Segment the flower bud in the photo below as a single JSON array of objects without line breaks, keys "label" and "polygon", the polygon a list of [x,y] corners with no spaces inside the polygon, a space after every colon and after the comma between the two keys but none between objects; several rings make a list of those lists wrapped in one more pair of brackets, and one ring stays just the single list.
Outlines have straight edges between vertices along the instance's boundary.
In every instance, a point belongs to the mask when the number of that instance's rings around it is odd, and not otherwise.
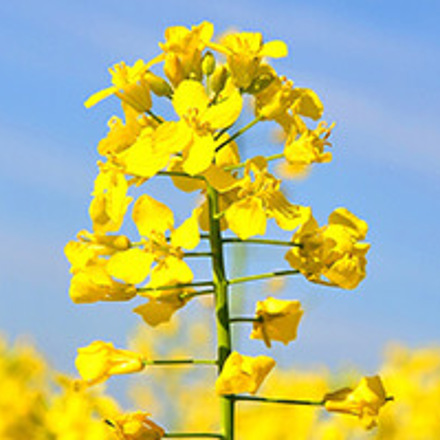
[{"label": "flower bud", "polygon": [[145,74],[145,78],[150,87],[154,94],[160,97],[164,96],[168,96],[168,97],[172,95],[172,88],[170,84],[165,80],[159,76],[149,71]]},{"label": "flower bud", "polygon": [[202,63],[202,69],[203,73],[207,76],[210,76],[214,73],[216,65],[216,61],[214,55],[209,51],[203,56]]},{"label": "flower bud", "polygon": [[218,66],[212,75],[211,80],[211,87],[212,91],[216,94],[220,93],[223,89],[226,83],[226,81],[228,77],[228,72],[225,66]]}]

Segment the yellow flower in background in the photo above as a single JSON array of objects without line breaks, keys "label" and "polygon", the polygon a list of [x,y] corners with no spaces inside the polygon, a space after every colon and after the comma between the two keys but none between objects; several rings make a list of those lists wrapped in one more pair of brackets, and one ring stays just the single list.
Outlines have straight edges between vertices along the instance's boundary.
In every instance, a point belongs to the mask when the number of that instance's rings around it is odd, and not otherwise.
[{"label": "yellow flower in background", "polygon": [[230,229],[242,239],[246,239],[255,235],[265,235],[267,219],[273,217],[281,228],[287,230],[292,230],[299,226],[304,220],[304,213],[307,213],[306,208],[296,205],[292,205],[286,198],[279,188],[280,188],[281,181],[277,179],[271,174],[267,170],[268,165],[266,160],[263,156],[258,156],[246,162],[245,173],[244,177],[239,183],[239,190],[237,194],[237,200],[228,207],[225,212],[225,218]]},{"label": "yellow flower in background", "polygon": [[107,423],[113,427],[118,439],[123,440],[158,440],[162,439],[165,433],[164,429],[158,425],[149,418],[150,414],[148,413],[138,411],[132,413],[124,414],[116,418],[107,421]]},{"label": "yellow flower in background", "polygon": [[117,349],[110,343],[99,341],[95,341],[86,347],[79,348],[75,363],[77,369],[82,379],[91,385],[106,381],[112,375],[128,374],[142,371],[145,367],[145,358],[141,355],[127,350]]},{"label": "yellow flower in background", "polygon": [[217,51],[226,55],[228,66],[231,72],[232,77],[236,86],[242,89],[247,89],[255,78],[261,62],[264,57],[279,58],[287,56],[288,52],[287,45],[283,42],[279,40],[275,40],[265,43],[263,41],[263,37],[261,33],[242,32],[229,34],[221,39],[220,44],[214,43],[209,43],[209,47]]},{"label": "yellow flower in background", "polygon": [[89,213],[93,223],[93,230],[101,233],[118,231],[122,225],[126,211],[133,198],[127,196],[128,184],[124,175],[120,171],[99,162],[100,172],[95,181],[94,190],[92,194],[94,197],[89,208]]},{"label": "yellow flower in background", "polygon": [[350,388],[344,388],[331,393],[326,394],[324,398],[325,402],[325,408],[329,411],[342,413],[356,416],[360,418],[366,429],[371,429],[377,425],[376,419],[379,413],[380,408],[386,403],[386,393],[380,377],[376,376],[362,378],[359,384],[354,390]]},{"label": "yellow flower in background", "polygon": [[243,393],[248,393],[255,394],[264,380],[276,363],[273,359],[267,356],[261,356],[253,357],[242,355],[237,352],[232,352],[228,357],[216,382],[215,387],[216,393],[220,395],[225,395]]},{"label": "yellow flower in background", "polygon": [[112,77],[113,86],[102,90],[94,94],[88,98],[84,105],[88,108],[93,106],[102,100],[112,95],[117,95],[121,100],[129,105],[140,114],[151,108],[152,103],[149,84],[144,77],[148,67],[143,60],[138,60],[131,68],[123,62],[114,65],[109,71]]},{"label": "yellow flower in background", "polygon": [[150,62],[149,66],[160,62],[165,61],[164,72],[174,86],[176,86],[182,81],[192,76],[199,80],[201,79],[202,73],[201,65],[202,61],[202,52],[205,48],[212,37],[214,32],[214,28],[212,23],[205,21],[198,25],[194,26],[189,29],[183,26],[175,26],[167,28],[165,32],[165,43],[159,43],[160,47],[164,52]]},{"label": "yellow flower in background", "polygon": [[354,289],[365,276],[366,258],[370,245],[366,243],[359,243],[359,241],[364,240],[368,230],[368,224],[344,208],[337,208],[329,217],[327,226],[320,227],[309,210],[308,218],[294,234],[291,241],[299,245],[293,247],[286,253],[285,258],[293,268],[297,269],[311,281],[323,284],[328,284],[322,277],[326,277],[332,285],[341,287],[345,289]]},{"label": "yellow flower in background", "polygon": [[297,336],[297,329],[303,313],[300,302],[296,300],[283,300],[269,297],[264,300],[257,302],[256,311],[256,317],[260,320],[253,323],[253,330],[250,337],[252,339],[262,339],[268,347],[271,347],[271,340],[281,341],[286,345],[291,341],[295,340]]}]

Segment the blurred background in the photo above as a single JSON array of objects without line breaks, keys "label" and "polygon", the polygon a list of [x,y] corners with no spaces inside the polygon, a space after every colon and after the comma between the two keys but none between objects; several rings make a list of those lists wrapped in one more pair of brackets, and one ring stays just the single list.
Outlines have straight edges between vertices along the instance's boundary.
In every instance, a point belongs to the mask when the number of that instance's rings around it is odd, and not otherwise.
[{"label": "blurred background", "polygon": [[[440,30],[438,23],[440,4],[435,1],[377,1],[361,2],[228,0],[212,4],[202,1],[80,1],[17,1],[0,3],[0,137],[0,244],[0,328],[10,339],[29,334],[54,367],[73,374],[76,348],[99,338],[125,347],[128,333],[141,321],[131,311],[133,304],[73,305],[68,296],[70,274],[62,248],[79,230],[92,227],[87,213],[98,157],[95,146],[107,131],[106,121],[114,114],[122,115],[116,101],[109,99],[87,112],[82,103],[90,94],[110,84],[107,68],[122,60],[130,64],[140,58],[148,60],[158,54],[165,28],[174,25],[190,26],[205,20],[213,21],[217,35],[232,28],[263,33],[266,40],[282,39],[289,45],[289,57],[272,63],[278,71],[293,79],[297,86],[313,88],[325,103],[324,120],[337,122],[333,135],[333,163],[315,166],[308,179],[286,185],[291,200],[311,207],[322,225],[332,210],[343,205],[370,224],[367,240],[372,243],[365,281],[354,292],[318,287],[298,277],[288,280],[280,297],[301,299],[306,310],[297,342],[286,347],[276,344],[271,353],[284,368],[326,364],[332,372],[355,365],[365,374],[373,374],[380,363],[385,343],[395,340],[414,348],[440,344],[439,220],[440,208],[440,130],[438,122],[440,95]],[[254,247],[248,256],[227,255],[230,265],[242,264],[244,271],[250,274],[272,269],[288,267],[283,258],[285,251]],[[240,302],[246,315],[252,313],[254,302],[267,296],[270,287],[260,282],[248,285],[246,300]],[[237,346],[247,354],[268,353],[259,341],[248,341],[249,327],[236,332]],[[272,125],[264,126],[246,139],[246,151],[270,142]],[[151,184],[151,194],[170,204],[179,200],[167,187]],[[203,305],[195,303],[179,312],[178,320],[194,319]],[[290,238],[273,228],[269,232],[276,238]]]}]

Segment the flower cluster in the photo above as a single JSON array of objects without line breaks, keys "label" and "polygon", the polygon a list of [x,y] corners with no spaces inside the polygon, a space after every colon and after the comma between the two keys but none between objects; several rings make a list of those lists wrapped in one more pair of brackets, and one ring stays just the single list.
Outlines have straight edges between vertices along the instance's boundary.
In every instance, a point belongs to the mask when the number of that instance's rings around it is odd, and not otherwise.
[{"label": "flower cluster", "polygon": [[[249,357],[232,350],[227,288],[230,283],[224,265],[222,232],[228,230],[237,236],[230,239],[245,243],[266,234],[268,222],[273,220],[280,229],[293,235],[286,258],[294,270],[285,270],[286,274],[301,273],[311,281],[353,290],[364,277],[368,244],[360,243],[366,236],[367,224],[343,207],[330,214],[328,226],[319,227],[309,208],[290,201],[282,181],[271,168],[272,162],[278,160],[295,173],[304,173],[315,163],[329,162],[333,157],[326,149],[333,126],[321,120],[324,108],[319,96],[311,89],[295,86],[293,81],[277,73],[267,59],[288,56],[287,44],[278,40],[265,42],[261,33],[233,32],[215,41],[213,24],[204,22],[189,29],[181,26],[168,27],[158,55],[149,61],[139,60],[131,66],[121,62],[110,69],[111,85],[92,95],[84,104],[89,108],[106,98],[119,99],[124,117],[111,116],[108,134],[98,143],[98,153],[102,156],[89,210],[93,232],[82,231],[66,245],[65,252],[72,267],[70,295],[74,303],[93,303],[99,301],[128,301],[140,296],[149,300],[133,309],[149,325],[155,327],[166,322],[192,298],[207,294],[215,295],[219,358],[211,362],[221,367],[215,388],[219,395],[255,393],[276,362],[268,356]],[[253,322],[252,339],[262,340],[270,348],[273,340],[287,344],[295,339],[303,312],[300,301],[269,298],[257,303],[255,317],[240,320]],[[82,379],[89,385],[104,381],[113,375],[140,372],[147,362],[138,354],[114,348],[112,344],[96,341],[79,351],[76,364]],[[276,154],[264,156],[259,152],[240,158],[239,137],[258,124],[272,124],[284,131],[284,147]],[[199,192],[198,203],[176,228],[174,211],[149,194],[149,180],[169,177],[180,194]],[[165,434],[144,412],[110,422],[121,439],[160,438]],[[191,257],[211,257],[213,278],[207,281],[195,281],[194,273],[187,261]],[[137,238],[133,240],[121,232],[130,214]],[[197,250],[208,239],[209,252]],[[250,116],[246,111],[250,104],[254,118],[242,124]],[[377,414],[379,403],[371,415]]]}]

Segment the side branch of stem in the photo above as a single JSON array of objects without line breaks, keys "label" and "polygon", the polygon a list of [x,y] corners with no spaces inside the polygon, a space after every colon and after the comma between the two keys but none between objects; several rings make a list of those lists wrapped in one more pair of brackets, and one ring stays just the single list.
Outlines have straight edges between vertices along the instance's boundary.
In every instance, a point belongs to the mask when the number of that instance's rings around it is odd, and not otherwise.
[{"label": "side branch of stem", "polygon": [[300,273],[300,271],[293,269],[295,270],[289,270],[279,271],[261,274],[243,277],[241,277],[229,280],[229,284],[236,284],[250,281],[254,281],[263,279],[272,278],[283,276],[295,275]]}]

